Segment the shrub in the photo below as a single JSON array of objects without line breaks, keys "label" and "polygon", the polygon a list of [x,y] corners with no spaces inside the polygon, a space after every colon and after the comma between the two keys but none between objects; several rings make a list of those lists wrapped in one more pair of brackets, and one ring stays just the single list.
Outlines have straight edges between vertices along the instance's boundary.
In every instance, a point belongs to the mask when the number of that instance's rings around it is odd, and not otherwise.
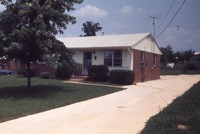
[{"label": "shrub", "polygon": [[41,72],[40,74],[40,78],[44,79],[48,79],[51,78],[51,74],[48,72]]},{"label": "shrub", "polygon": [[197,68],[196,64],[194,63],[187,63],[186,66],[187,69],[190,70],[196,70]]},{"label": "shrub", "polygon": [[0,63],[0,69],[4,69],[5,67],[5,65]]},{"label": "shrub", "polygon": [[183,72],[184,74],[188,72],[188,70],[186,66],[183,66],[182,70],[182,74]]},{"label": "shrub", "polygon": [[88,70],[88,75],[90,80],[93,81],[100,82],[107,81],[107,77],[108,79],[107,75],[109,71],[108,67],[104,65],[93,65],[89,67]]},{"label": "shrub", "polygon": [[72,67],[73,66],[71,66],[67,64],[63,63],[63,64],[58,66],[56,72],[56,78],[61,79],[70,79],[70,78],[74,71]]},{"label": "shrub", "polygon": [[110,79],[111,83],[120,84],[128,85],[133,83],[133,82],[135,78],[134,72],[130,70],[111,70],[110,73]]},{"label": "shrub", "polygon": [[[28,71],[27,67],[23,66],[17,69],[17,74],[21,76],[26,77],[28,76]],[[30,74],[31,78],[33,75],[33,69],[31,67]]]},{"label": "shrub", "polygon": [[75,60],[72,64],[73,70],[74,71],[73,74],[76,75],[82,75],[82,64],[78,63],[75,62]]}]

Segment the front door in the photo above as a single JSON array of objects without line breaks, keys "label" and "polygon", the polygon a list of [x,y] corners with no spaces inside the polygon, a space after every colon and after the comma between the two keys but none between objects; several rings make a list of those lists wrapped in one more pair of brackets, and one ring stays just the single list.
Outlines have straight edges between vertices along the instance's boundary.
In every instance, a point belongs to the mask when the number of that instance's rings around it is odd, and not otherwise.
[{"label": "front door", "polygon": [[87,69],[91,66],[92,62],[92,53],[90,52],[84,52],[83,62],[83,66],[82,73],[84,75],[88,75],[88,70]]}]

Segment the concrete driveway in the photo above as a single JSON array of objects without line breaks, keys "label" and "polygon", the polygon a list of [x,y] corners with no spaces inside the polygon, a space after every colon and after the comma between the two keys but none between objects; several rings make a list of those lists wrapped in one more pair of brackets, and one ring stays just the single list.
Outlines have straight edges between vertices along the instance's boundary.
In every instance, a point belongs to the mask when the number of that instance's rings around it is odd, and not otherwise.
[{"label": "concrete driveway", "polygon": [[56,109],[33,115],[2,123],[0,123],[0,133],[3,134],[135,134],[139,132],[145,126],[145,122],[153,115],[157,113],[170,103],[178,96],[182,95],[186,91],[192,86],[200,80],[200,75],[181,75],[179,76],[162,76],[160,80],[151,81],[143,83],[139,83],[136,85],[125,86],[126,90],[115,93],[97,98],[63,107]]}]

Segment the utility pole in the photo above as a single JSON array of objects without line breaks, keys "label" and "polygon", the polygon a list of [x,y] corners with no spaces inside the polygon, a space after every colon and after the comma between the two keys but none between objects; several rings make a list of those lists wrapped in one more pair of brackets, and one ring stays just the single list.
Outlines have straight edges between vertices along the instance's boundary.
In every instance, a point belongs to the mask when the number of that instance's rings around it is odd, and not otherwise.
[{"label": "utility pole", "polygon": [[148,15],[149,18],[153,20],[153,24],[152,22],[153,26],[153,36],[155,39],[155,20],[160,18],[156,17],[157,16],[150,16]]}]

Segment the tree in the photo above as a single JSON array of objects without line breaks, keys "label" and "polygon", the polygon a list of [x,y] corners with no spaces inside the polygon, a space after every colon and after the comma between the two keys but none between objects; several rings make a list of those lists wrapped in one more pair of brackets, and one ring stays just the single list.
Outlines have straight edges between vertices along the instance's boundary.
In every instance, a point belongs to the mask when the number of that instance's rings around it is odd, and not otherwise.
[{"label": "tree", "polygon": [[28,72],[28,77],[27,83],[29,88],[31,87],[30,64],[30,62],[34,62],[38,60],[44,60],[44,57],[49,55],[51,56],[58,53],[54,48],[57,47],[64,46],[63,43],[58,41],[54,36],[58,34],[63,34],[63,30],[67,28],[66,24],[70,23],[74,24],[76,21],[75,17],[65,14],[65,11],[69,11],[74,10],[73,5],[81,3],[84,0],[17,0],[13,3],[8,0],[1,0],[1,2],[6,3],[6,10],[0,13],[0,51],[9,59],[17,59],[23,63],[26,64]]},{"label": "tree", "polygon": [[93,23],[92,21],[88,21],[84,23],[83,22],[83,26],[82,31],[86,34],[82,36],[96,36],[96,32],[101,31],[102,30],[102,26],[101,28],[100,23]]},{"label": "tree", "polygon": [[174,56],[173,47],[170,45],[165,46],[167,47],[161,47],[160,49],[162,53],[161,59],[161,63],[174,62]]},{"label": "tree", "polygon": [[190,49],[190,50],[181,51],[177,51],[174,55],[178,58],[178,61],[185,62],[189,62],[192,56],[193,58],[194,54],[195,51],[194,51]]},{"label": "tree", "polygon": [[43,60],[49,65],[55,69],[57,69],[58,65],[63,63],[67,64],[65,63],[72,64],[74,62],[72,58],[73,52],[67,49],[65,45],[62,42],[58,41],[57,41],[56,45],[53,45],[52,47],[51,54],[46,54],[43,56]]}]

